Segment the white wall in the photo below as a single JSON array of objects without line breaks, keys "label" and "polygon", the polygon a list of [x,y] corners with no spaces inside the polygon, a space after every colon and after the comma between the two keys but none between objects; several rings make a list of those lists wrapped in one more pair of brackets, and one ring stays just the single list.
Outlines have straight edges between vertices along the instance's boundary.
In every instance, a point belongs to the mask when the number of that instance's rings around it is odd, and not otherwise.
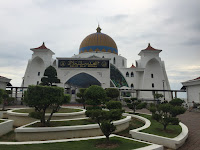
[{"label": "white wall", "polygon": [[0,89],[4,89],[5,91],[7,83],[0,81]]},{"label": "white wall", "polygon": [[[41,82],[41,78],[43,77],[45,69],[51,65],[53,65],[54,60],[52,58],[53,52],[49,50],[33,50],[32,58],[29,61],[25,72],[24,79],[24,83],[23,81],[22,86],[27,87],[29,85],[36,85],[38,81],[40,84]],[[38,73],[38,72],[40,72],[39,76]]]},{"label": "white wall", "polygon": [[195,103],[200,103],[200,85],[191,85],[187,87],[187,97],[189,105],[193,104],[192,103],[193,100]]}]

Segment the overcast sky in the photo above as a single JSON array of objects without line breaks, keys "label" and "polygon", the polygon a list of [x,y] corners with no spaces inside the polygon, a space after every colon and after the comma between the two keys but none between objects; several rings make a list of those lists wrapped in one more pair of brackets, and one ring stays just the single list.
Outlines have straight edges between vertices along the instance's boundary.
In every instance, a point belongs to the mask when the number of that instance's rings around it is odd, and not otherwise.
[{"label": "overcast sky", "polygon": [[148,43],[151,43],[152,47],[163,50],[160,54],[161,59],[165,62],[166,69],[171,87],[171,89],[181,89],[181,82],[195,78],[200,76],[200,1],[198,0],[145,0],[56,0],[0,0],[0,75],[11,79],[12,86],[20,86],[25,72],[26,66],[32,54],[31,48],[39,47],[44,40],[47,47],[56,53],[54,57],[70,57],[78,53],[80,44],[85,37],[90,34],[96,32],[97,25],[99,23],[103,33],[107,34],[114,39],[118,47],[119,54],[127,58],[128,66],[135,65],[135,60],[139,59],[138,53],[147,47]]}]

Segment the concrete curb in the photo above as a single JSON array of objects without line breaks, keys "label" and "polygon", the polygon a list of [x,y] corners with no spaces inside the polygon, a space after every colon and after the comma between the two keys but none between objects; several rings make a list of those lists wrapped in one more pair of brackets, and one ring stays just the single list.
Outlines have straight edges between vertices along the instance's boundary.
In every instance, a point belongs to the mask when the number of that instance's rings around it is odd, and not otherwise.
[{"label": "concrete curb", "polygon": [[130,114],[126,114],[137,118],[139,118],[137,119],[143,118],[142,121],[145,121],[145,125],[142,127],[137,129],[131,130],[128,132],[132,135],[132,139],[133,138],[154,143],[168,147],[173,149],[177,149],[183,145],[188,136],[188,128],[183,123],[179,123],[179,124],[182,128],[182,131],[177,137],[173,138],[169,138],[160,136],[147,133],[142,132],[138,132],[144,129],[149,127],[150,126],[148,122],[149,122],[149,120],[143,117]]},{"label": "concrete curb", "polygon": [[0,120],[3,120],[5,122],[0,123],[0,136],[1,136],[13,130],[13,123],[14,121],[13,120],[1,119]]},{"label": "concrete curb", "polygon": [[[22,126],[29,123],[36,121],[38,120],[33,118],[32,118],[28,116],[30,114],[26,113],[23,113],[13,112],[14,110],[25,109],[29,109],[27,108],[15,108],[11,110],[8,110],[7,113],[8,117],[10,120],[14,120],[14,126],[18,126],[16,127]],[[52,119],[57,120],[61,119],[65,119],[78,118],[83,117],[85,116],[85,112],[86,110],[80,108],[70,107],[62,107],[65,108],[71,108],[83,110],[79,112],[65,113],[54,113],[52,117]],[[47,113],[44,115],[48,117],[50,114],[51,113]]]},{"label": "concrete curb", "polygon": [[[98,124],[80,125],[73,126],[69,126],[49,127],[26,127],[36,122],[34,122],[29,124],[28,124],[15,129],[16,137],[17,140],[20,141],[24,141],[28,140],[32,141],[37,140],[48,140],[57,139],[74,138],[85,137],[98,136],[102,135],[102,133],[100,129]],[[116,132],[119,132],[128,128],[130,120],[131,120],[131,116],[127,116],[126,118],[119,120],[113,122],[114,125],[116,125]],[[80,118],[78,119],[63,119],[66,121],[71,120],[75,120],[84,119],[86,118]],[[62,121],[60,120],[55,120],[58,121]]]}]

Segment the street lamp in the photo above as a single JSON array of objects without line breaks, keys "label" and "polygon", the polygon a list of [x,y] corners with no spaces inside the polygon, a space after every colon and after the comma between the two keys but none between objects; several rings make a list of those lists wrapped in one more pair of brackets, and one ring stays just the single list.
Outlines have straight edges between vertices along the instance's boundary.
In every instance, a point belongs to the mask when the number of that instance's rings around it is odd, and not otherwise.
[{"label": "street lamp", "polygon": [[162,80],[163,84],[163,90],[164,102],[165,100],[165,88],[164,84],[165,80]]}]

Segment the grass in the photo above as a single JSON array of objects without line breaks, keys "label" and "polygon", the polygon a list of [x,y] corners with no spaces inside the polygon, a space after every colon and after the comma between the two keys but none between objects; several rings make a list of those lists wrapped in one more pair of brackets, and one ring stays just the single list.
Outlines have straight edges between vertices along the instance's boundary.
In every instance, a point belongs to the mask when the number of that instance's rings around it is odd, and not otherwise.
[{"label": "grass", "polygon": [[144,122],[141,121],[135,118],[132,118],[132,119],[128,128],[126,130],[116,133],[119,135],[132,138],[132,137],[129,133],[129,131],[140,127],[144,126]]},{"label": "grass", "polygon": [[[94,150],[104,150],[108,148],[97,148],[96,145],[100,143],[105,143],[105,139],[92,139],[94,140],[76,141],[67,142],[57,143],[40,144],[22,145],[1,145],[1,150],[11,150],[15,149],[24,150],[60,150],[64,149],[77,150],[85,150],[89,149]],[[145,143],[130,140],[121,138],[119,137],[113,137],[109,140],[113,143],[117,143],[118,146],[114,148],[111,149],[114,150],[129,150],[139,148],[150,145]]]},{"label": "grass", "polygon": [[0,120],[0,123],[4,122],[4,120]]},{"label": "grass", "polygon": [[[93,124],[97,124],[97,123],[90,119],[80,119],[78,120],[61,121],[50,121],[50,127],[65,126],[69,126],[84,125]],[[39,122],[32,124],[26,127],[42,127],[41,123]],[[121,119],[126,118],[125,115],[124,117],[123,115]]]},{"label": "grass", "polygon": [[163,125],[156,121],[152,119],[150,115],[140,114],[140,116],[144,117],[150,120],[151,122],[151,124],[149,128],[142,130],[139,132],[144,132],[146,133],[153,134],[165,137],[172,138],[173,138],[179,135],[182,131],[182,129],[180,125],[168,125],[166,131],[163,129]]},{"label": "grass", "polygon": [[[83,111],[81,109],[67,108],[59,108],[61,109],[57,112],[55,113],[67,113],[78,112]],[[30,108],[32,109],[18,109],[13,111],[13,112],[22,113],[27,113],[34,112],[34,108]],[[52,109],[48,109],[47,108],[46,113],[51,113]]]},{"label": "grass", "polygon": [[[82,125],[95,124],[95,122],[90,119],[81,119],[79,120],[62,121],[51,121],[50,123],[50,127],[63,126],[69,126]],[[41,127],[41,123],[39,122],[28,126],[29,127]]]}]

